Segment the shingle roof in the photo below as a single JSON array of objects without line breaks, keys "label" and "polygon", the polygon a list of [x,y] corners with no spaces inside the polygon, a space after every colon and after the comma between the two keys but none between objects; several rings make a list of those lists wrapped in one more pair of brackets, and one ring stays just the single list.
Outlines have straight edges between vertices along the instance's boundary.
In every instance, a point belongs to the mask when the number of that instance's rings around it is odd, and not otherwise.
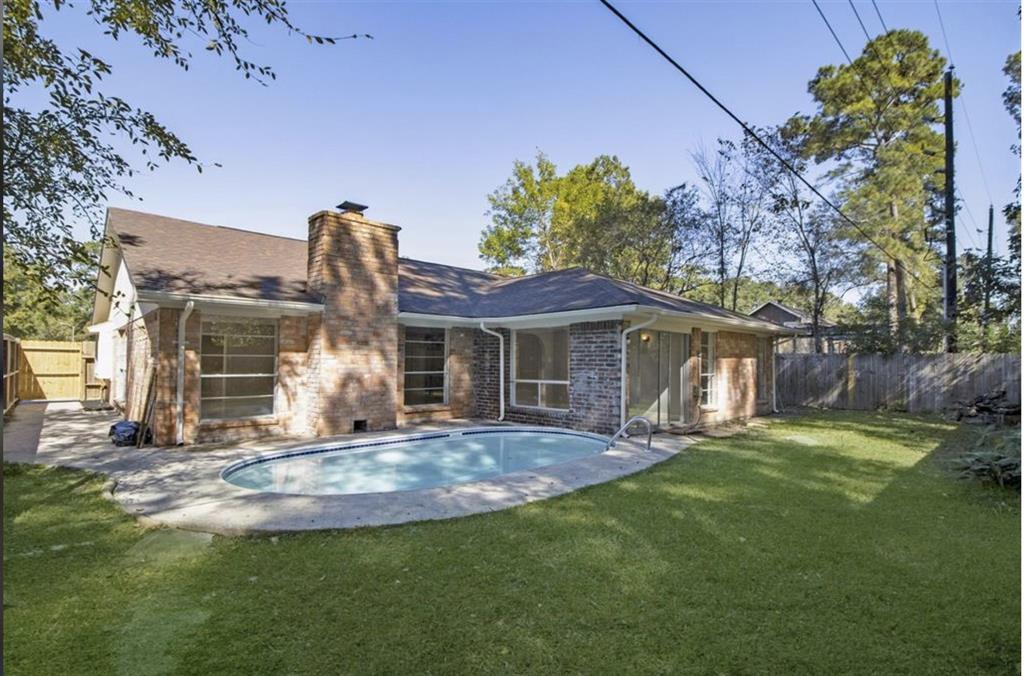
[{"label": "shingle roof", "polygon": [[[507,278],[435,264],[403,259],[400,269],[400,310],[406,312],[479,318],[505,317],[633,305],[638,305],[702,316],[752,321],[748,316],[591,272],[583,268],[573,268],[523,277]],[[406,276],[414,265],[416,272],[416,284],[409,283]]]},{"label": "shingle roof", "polygon": [[[108,230],[119,238],[127,267],[137,289],[144,290],[276,300],[319,302],[319,298],[306,290],[307,241],[218,226],[212,226],[129,210],[112,208],[108,209]],[[576,268],[515,278],[500,277],[485,272],[410,259],[399,258],[399,311],[412,313],[473,318],[507,317],[631,305],[638,305],[699,316],[761,322],[748,316]]]},{"label": "shingle roof", "polygon": [[208,225],[119,208],[109,208],[107,222],[108,233],[118,236],[124,259],[136,288],[142,290],[274,300],[320,302],[306,291],[307,264],[307,246],[305,241],[225,227]]}]

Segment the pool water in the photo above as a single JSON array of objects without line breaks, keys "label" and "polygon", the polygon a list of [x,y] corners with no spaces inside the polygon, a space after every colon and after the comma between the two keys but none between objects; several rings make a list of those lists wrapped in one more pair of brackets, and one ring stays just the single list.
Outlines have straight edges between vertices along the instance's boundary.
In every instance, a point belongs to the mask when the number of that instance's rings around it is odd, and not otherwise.
[{"label": "pool water", "polygon": [[417,490],[488,479],[513,472],[551,465],[603,452],[608,441],[604,437],[565,430],[516,430],[472,429],[468,430],[350,444],[343,447],[312,449],[243,461],[225,469],[222,475],[225,480],[240,487],[266,492],[308,495],[337,495]]}]

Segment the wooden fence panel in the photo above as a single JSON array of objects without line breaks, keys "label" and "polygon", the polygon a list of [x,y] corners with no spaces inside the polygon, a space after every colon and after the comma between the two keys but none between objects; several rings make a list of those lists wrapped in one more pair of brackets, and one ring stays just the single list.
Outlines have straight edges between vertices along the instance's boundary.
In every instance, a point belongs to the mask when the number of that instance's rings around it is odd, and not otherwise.
[{"label": "wooden fence panel", "polygon": [[886,409],[916,412],[940,411],[958,401],[967,400],[996,389],[1005,389],[1011,402],[1020,403],[1021,364],[1019,354],[861,354],[851,355],[782,353],[775,355],[779,401],[784,406],[806,406],[865,410]]},{"label": "wooden fence panel", "polygon": [[83,396],[83,369],[82,342],[24,340],[20,343],[22,356],[19,377],[19,395],[20,399],[80,400]]},{"label": "wooden fence panel", "polygon": [[18,389],[21,355],[21,349],[20,340],[4,334],[3,339],[3,354],[2,358],[3,368],[3,411],[5,415],[19,400]]}]

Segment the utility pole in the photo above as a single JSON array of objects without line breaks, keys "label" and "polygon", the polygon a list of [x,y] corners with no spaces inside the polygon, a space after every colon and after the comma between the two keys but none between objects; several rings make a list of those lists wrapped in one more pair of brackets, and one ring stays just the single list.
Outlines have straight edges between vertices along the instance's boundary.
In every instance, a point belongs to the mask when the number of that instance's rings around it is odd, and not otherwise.
[{"label": "utility pole", "polygon": [[988,331],[992,285],[993,232],[994,214],[994,206],[990,204],[988,215],[987,248],[985,262],[985,283],[984,288],[983,311],[981,319],[982,331],[981,341],[983,350],[987,348]]},{"label": "utility pole", "polygon": [[945,72],[945,93],[944,100],[945,122],[945,210],[946,244],[944,287],[946,331],[944,348],[947,353],[957,352],[956,339],[957,305],[957,263],[956,258],[954,158],[953,105],[953,79],[952,66]]}]

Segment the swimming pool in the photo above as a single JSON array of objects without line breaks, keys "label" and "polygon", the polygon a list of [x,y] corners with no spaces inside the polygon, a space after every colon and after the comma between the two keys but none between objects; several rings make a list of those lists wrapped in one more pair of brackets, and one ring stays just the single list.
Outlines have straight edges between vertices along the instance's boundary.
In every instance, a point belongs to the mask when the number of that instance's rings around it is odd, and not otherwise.
[{"label": "swimming pool", "polygon": [[240,461],[225,468],[220,475],[224,480],[236,486],[257,491],[301,495],[344,495],[418,490],[489,479],[513,472],[552,465],[603,452],[609,440],[598,435],[553,428],[500,428],[490,427],[393,437],[326,447],[305,449]]}]

